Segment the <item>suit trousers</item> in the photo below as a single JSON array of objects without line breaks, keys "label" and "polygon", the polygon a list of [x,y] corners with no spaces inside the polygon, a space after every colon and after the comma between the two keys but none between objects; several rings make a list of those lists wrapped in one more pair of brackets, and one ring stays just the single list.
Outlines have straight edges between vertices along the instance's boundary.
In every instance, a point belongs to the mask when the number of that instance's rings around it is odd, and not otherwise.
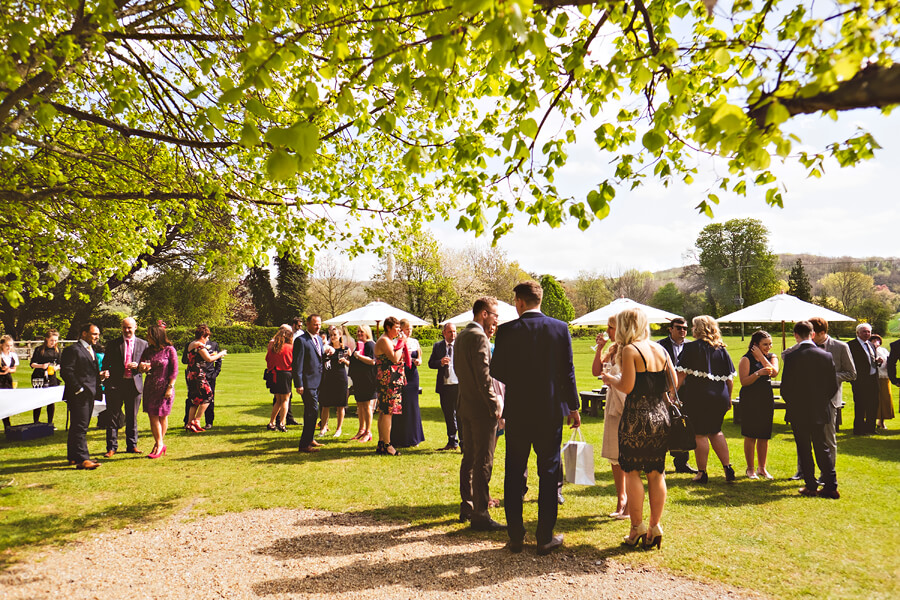
[{"label": "suit trousers", "polygon": [[871,375],[858,374],[857,379],[852,385],[854,405],[854,416],[853,431],[854,435],[865,434],[872,434],[876,432],[875,425],[878,395],[877,382],[877,374]]},{"label": "suit trousers", "polygon": [[673,458],[673,463],[676,468],[682,468],[687,467],[690,453],[685,451],[671,451],[670,453]]},{"label": "suit trousers", "polygon": [[[138,439],[138,432],[137,423],[141,402],[141,394],[137,390],[133,379],[121,379],[113,389],[106,385],[107,412],[112,410],[112,414],[119,414],[124,407],[126,439],[126,446],[129,451],[137,447]],[[118,451],[118,425],[121,421],[117,418],[109,418],[107,422],[106,435],[106,450]]]},{"label": "suit trousers", "polygon": [[496,419],[487,418],[473,419],[460,417],[460,426],[465,429],[466,434],[462,441],[462,458],[460,468],[460,493],[461,497],[460,516],[470,516],[472,523],[485,523],[489,521],[488,504],[490,499],[489,484],[491,477],[496,444],[498,423]]},{"label": "suit trousers", "polygon": [[299,447],[302,449],[308,447],[313,442],[315,433],[319,410],[318,401],[318,389],[303,388],[302,399],[304,408],[302,434],[301,432]]},{"label": "suit trousers", "polygon": [[88,391],[83,391],[69,399],[67,403],[71,418],[67,440],[67,454],[68,460],[80,463],[90,458],[86,440],[86,436],[94,405],[94,399]]},{"label": "suit trousers", "polygon": [[456,408],[458,400],[458,384],[452,385],[444,385],[439,395],[441,408],[444,416],[449,445],[459,446],[458,423],[456,412]]},{"label": "suit trousers", "polygon": [[[835,465],[835,456],[827,444],[827,424],[817,424],[805,422],[800,422],[796,419],[791,423],[799,461],[805,484],[806,489],[811,490],[817,489],[818,485],[816,477],[816,463],[819,468],[824,490],[833,492],[837,487]],[[812,460],[815,455],[815,464]]]},{"label": "suit trousers", "polygon": [[[205,426],[212,426],[214,421],[214,399],[208,403],[204,413]],[[193,404],[190,399],[186,399],[184,418],[184,424],[187,425],[188,423],[191,408]],[[214,396],[216,383],[216,378],[207,376],[207,380],[211,388]]]},{"label": "suit trousers", "polygon": [[506,450],[504,492],[504,504],[510,540],[521,541],[525,535],[523,519],[523,478],[532,446],[536,452],[539,483],[538,508],[538,521],[536,539],[538,544],[550,543],[558,514],[558,485],[561,470],[560,457],[560,448],[562,437],[562,421],[555,423],[529,421],[515,422],[507,419],[506,428]]}]

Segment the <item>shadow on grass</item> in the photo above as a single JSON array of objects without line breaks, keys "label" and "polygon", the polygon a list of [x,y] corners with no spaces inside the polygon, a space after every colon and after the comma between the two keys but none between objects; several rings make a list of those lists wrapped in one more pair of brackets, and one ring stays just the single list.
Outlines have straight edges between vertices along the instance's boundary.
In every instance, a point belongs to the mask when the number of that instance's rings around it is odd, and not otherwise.
[{"label": "shadow on grass", "polygon": [[872,458],[887,462],[895,462],[900,460],[900,430],[886,430],[875,435],[859,436],[846,431],[838,435],[838,448],[837,452],[839,460],[841,454]]},{"label": "shadow on grass", "polygon": [[175,506],[178,500],[177,495],[150,502],[135,503],[107,506],[92,512],[75,516],[59,513],[35,515],[7,516],[0,527],[0,572],[5,571],[17,561],[16,557],[6,550],[23,547],[58,544],[91,529],[103,529],[118,523],[136,524],[153,522],[168,515]]}]

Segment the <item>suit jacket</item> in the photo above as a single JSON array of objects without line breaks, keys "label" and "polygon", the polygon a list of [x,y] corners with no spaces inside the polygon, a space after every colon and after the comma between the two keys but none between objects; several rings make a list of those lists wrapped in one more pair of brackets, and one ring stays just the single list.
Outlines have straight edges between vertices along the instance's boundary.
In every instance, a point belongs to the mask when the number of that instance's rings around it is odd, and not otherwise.
[{"label": "suit jacket", "polygon": [[561,417],[579,408],[579,398],[575,381],[571,341],[567,324],[537,312],[525,312],[517,319],[501,325],[496,333],[494,354],[491,363],[490,374],[504,383],[506,387],[503,415],[507,419],[546,423],[551,427],[561,427]]},{"label": "suit jacket", "polygon": [[[318,389],[320,385],[324,368],[323,354],[317,351],[312,337],[308,332],[304,332],[293,341],[293,357],[292,374],[295,387],[304,389],[304,391],[311,389]],[[324,351],[324,347],[320,342],[320,349]]]},{"label": "suit jacket", "polygon": [[784,364],[782,375],[780,392],[788,406],[791,422],[825,425],[832,419],[829,407],[838,388],[837,377],[833,360],[831,354],[811,343],[804,343],[794,347],[791,352],[784,355]]},{"label": "suit jacket", "polygon": [[81,389],[88,393],[87,397],[97,401],[102,395],[102,390],[100,385],[99,364],[95,356],[92,357],[90,351],[77,341],[63,349],[60,361],[60,374],[65,382],[64,397],[66,401],[72,400]]},{"label": "suit jacket", "polygon": [[850,383],[855,394],[858,388],[871,387],[875,385],[877,381],[877,367],[874,374],[870,374],[870,370],[871,364],[869,355],[866,349],[862,346],[856,337],[847,343],[856,369],[856,378]]},{"label": "suit jacket", "polygon": [[[675,355],[673,341],[670,336],[668,336],[656,342],[664,348],[669,355],[673,367],[677,364],[677,360]],[[682,344],[682,349],[684,347]]]},{"label": "suit jacket", "polygon": [[453,365],[459,381],[457,414],[465,418],[489,422],[498,418],[501,413],[501,403],[495,391],[490,371],[491,350],[489,340],[482,327],[472,321],[458,336],[455,343]]},{"label": "suit jacket", "polygon": [[[115,340],[106,346],[107,351],[104,362],[109,371],[109,378],[106,383],[107,387],[115,388],[118,383],[123,380],[125,369],[124,365],[125,345],[124,337],[120,337]],[[132,361],[139,363],[142,356],[148,345],[146,341],[135,336],[132,354]],[[132,377],[136,389],[139,394],[143,391],[143,376],[136,368],[132,372]]]},{"label": "suit jacket", "polygon": [[857,376],[856,368],[847,343],[834,339],[828,336],[823,345],[825,350],[831,354],[835,366],[838,389],[832,399],[832,405],[836,408],[840,407],[842,400],[842,383],[846,381],[854,381]]},{"label": "suit jacket", "polygon": [[890,351],[887,363],[887,370],[890,381],[896,386],[900,386],[900,380],[897,375],[897,364],[900,359],[900,340],[890,343]]},{"label": "suit jacket", "polygon": [[449,367],[441,364],[441,359],[449,354],[446,341],[442,339],[434,344],[428,363],[429,368],[438,370],[436,381],[435,392],[439,394],[443,391],[444,383],[444,379],[449,375]]}]

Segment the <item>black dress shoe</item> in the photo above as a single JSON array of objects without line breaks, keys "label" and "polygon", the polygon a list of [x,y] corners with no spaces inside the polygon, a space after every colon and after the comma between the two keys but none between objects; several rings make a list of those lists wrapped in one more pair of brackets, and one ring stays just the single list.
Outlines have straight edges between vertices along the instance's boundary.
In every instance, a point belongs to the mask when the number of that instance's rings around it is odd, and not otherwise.
[{"label": "black dress shoe", "polygon": [[790,476],[790,480],[795,481],[802,480],[804,477],[802,473],[798,471],[791,478]]},{"label": "black dress shoe", "polygon": [[510,539],[506,546],[512,553],[521,553],[523,549],[524,541],[522,540],[514,540]]},{"label": "black dress shoe", "polygon": [[561,546],[563,542],[563,534],[558,534],[553,536],[552,536],[551,540],[545,544],[539,544],[537,548],[537,554],[541,556],[547,555],[557,548]]},{"label": "black dress shoe", "polygon": [[471,521],[470,528],[475,531],[496,531],[505,530],[507,526],[489,518],[487,521]]},{"label": "black dress shoe", "polygon": [[293,418],[287,418],[286,420],[286,424],[289,425],[298,425],[299,423]]},{"label": "black dress shoe", "polygon": [[457,450],[460,446],[449,443],[448,444],[441,448],[437,449],[439,451],[449,451],[447,450],[453,451]]},{"label": "black dress shoe", "polygon": [[675,465],[675,473],[690,474],[697,474],[699,471],[686,464],[684,465]]}]

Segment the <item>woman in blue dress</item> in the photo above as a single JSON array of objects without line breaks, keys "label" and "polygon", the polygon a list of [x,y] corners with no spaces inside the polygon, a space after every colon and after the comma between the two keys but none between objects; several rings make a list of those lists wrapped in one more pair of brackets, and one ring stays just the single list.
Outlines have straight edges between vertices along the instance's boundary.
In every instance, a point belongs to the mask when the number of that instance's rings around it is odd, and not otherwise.
[{"label": "woman in blue dress", "polygon": [[419,380],[418,367],[422,362],[421,349],[417,340],[411,337],[411,323],[406,319],[401,319],[400,323],[401,331],[407,338],[407,346],[411,359],[410,366],[404,366],[406,382],[402,390],[402,413],[392,422],[391,442],[394,447],[405,448],[417,446],[425,440],[421,419],[419,401]]}]

